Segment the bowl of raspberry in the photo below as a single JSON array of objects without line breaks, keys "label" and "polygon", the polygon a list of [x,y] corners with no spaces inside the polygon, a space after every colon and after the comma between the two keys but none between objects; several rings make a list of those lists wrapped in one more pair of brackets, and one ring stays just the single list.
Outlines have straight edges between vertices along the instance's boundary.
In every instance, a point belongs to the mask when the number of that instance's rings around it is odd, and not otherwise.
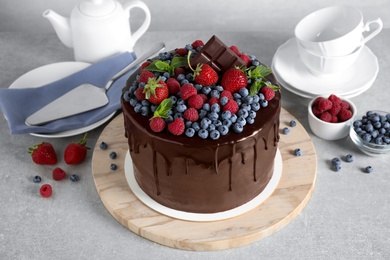
[{"label": "bowl of raspberry", "polygon": [[372,110],[373,111],[368,111],[364,114],[358,117],[353,123],[350,128],[350,137],[353,142],[360,150],[369,155],[374,155],[386,154],[390,152],[390,113],[382,111]]},{"label": "bowl of raspberry", "polygon": [[338,140],[344,138],[348,135],[350,128],[357,113],[357,108],[350,100],[341,98],[333,94],[326,96],[320,96],[311,100],[308,106],[308,120],[311,131],[317,136],[326,140]]}]

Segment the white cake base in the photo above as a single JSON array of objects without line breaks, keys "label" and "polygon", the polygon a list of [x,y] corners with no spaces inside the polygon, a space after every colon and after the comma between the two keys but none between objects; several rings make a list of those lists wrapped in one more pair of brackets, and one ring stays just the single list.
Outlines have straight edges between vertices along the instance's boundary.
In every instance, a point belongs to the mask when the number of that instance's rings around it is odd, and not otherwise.
[{"label": "white cake base", "polygon": [[273,193],[277,186],[282,175],[282,157],[278,148],[274,162],[274,173],[266,187],[260,194],[250,201],[240,206],[230,210],[214,213],[194,213],[181,211],[169,208],[157,202],[148,196],[139,186],[134,176],[133,165],[129,151],[127,151],[124,166],[125,176],[130,188],[137,198],[152,209],[162,214],[178,219],[192,221],[217,221],[232,218],[247,212],[257,207],[269,197]]}]

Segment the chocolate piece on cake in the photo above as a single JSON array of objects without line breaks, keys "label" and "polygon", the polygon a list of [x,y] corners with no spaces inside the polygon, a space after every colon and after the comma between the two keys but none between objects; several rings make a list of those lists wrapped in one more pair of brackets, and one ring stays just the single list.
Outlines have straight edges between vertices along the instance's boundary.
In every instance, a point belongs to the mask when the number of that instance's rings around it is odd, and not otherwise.
[{"label": "chocolate piece on cake", "polygon": [[215,71],[219,72],[223,72],[234,66],[244,66],[246,65],[244,61],[218,38],[214,34],[199,52],[192,58],[191,63],[191,67],[195,68],[197,64],[207,64],[211,66]]}]

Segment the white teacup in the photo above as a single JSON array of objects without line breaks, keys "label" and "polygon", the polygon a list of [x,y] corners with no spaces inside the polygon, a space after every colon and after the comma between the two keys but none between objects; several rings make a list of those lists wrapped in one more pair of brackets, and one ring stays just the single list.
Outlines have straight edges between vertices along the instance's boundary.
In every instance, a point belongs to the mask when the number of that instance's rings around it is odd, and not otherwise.
[{"label": "white teacup", "polygon": [[356,49],[350,54],[342,56],[324,56],[313,53],[302,47],[298,41],[297,45],[300,59],[310,72],[314,75],[319,77],[326,76],[336,75],[343,72],[351,67],[356,61],[365,45],[363,44]]},{"label": "white teacup", "polygon": [[[363,44],[367,42],[377,35],[382,30],[383,26],[382,20],[379,18],[363,23],[363,16],[360,10],[354,7],[348,6],[332,6],[318,10],[304,17],[295,27],[295,35],[300,45],[308,51],[315,54],[325,56],[344,56],[350,54]],[[363,32],[369,32],[372,24],[377,24],[377,28],[367,35],[363,35]]]}]

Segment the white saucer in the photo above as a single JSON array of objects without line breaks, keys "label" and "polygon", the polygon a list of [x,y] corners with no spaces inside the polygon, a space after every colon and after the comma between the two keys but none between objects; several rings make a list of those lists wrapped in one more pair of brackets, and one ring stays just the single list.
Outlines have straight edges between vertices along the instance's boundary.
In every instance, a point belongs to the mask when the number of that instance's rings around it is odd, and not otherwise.
[{"label": "white saucer", "polygon": [[[12,83],[9,88],[33,88],[41,86],[61,79],[88,67],[91,64],[80,62],[60,62],[42,66],[32,70],[21,76]],[[115,113],[115,112],[108,116],[88,126],[76,129],[59,132],[58,133],[44,134],[31,133],[31,135],[42,137],[51,138],[56,138],[72,136],[86,132],[100,126],[111,118]]]},{"label": "white saucer", "polygon": [[137,197],[142,202],[152,209],[160,213],[177,219],[202,222],[205,221],[214,221],[232,218],[245,213],[257,207],[269,197],[275,190],[278,184],[282,174],[282,166],[283,162],[280,152],[278,148],[274,162],[274,174],[264,190],[256,197],[250,201],[240,206],[233,209],[222,212],[214,213],[195,213],[185,212],[169,208],[160,204],[148,196],[139,186],[134,176],[132,160],[129,151],[127,152],[124,164],[125,177],[132,191]]},{"label": "white saucer", "polygon": [[291,38],[285,43],[279,47],[273,58],[272,65],[273,71],[276,76],[284,82],[284,86],[289,88],[290,91],[295,91],[297,95],[313,97],[321,95],[334,94],[339,95],[346,98],[350,98],[358,95],[369,89],[372,85],[377,76],[379,70],[379,66],[377,58],[367,46],[364,47],[359,57],[353,66],[344,72],[337,75],[318,77],[309,72],[299,57],[296,40],[295,38]]}]

